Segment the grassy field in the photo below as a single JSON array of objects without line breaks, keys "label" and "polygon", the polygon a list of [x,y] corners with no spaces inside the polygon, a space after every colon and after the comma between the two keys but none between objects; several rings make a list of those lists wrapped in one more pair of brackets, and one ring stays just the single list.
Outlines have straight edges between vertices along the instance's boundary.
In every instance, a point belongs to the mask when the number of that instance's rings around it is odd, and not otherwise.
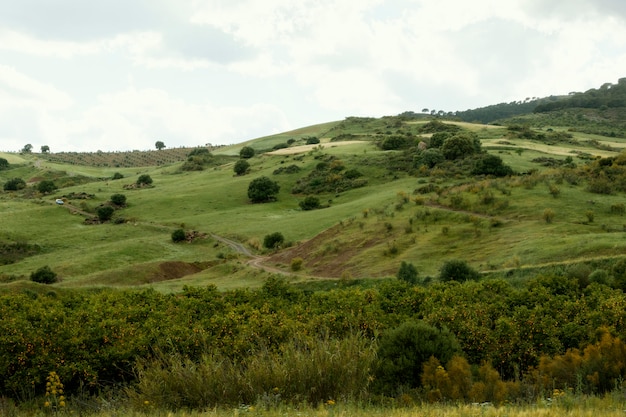
[{"label": "grassy field", "polygon": [[[623,256],[626,245],[620,235],[625,223],[622,216],[611,212],[611,206],[620,203],[623,195],[590,194],[585,180],[571,185],[557,168],[545,167],[536,160],[541,157],[561,161],[569,156],[579,167],[587,163],[576,155],[615,156],[626,144],[617,138],[600,143],[594,135],[575,133],[571,143],[553,145],[509,137],[505,127],[460,124],[478,134],[486,150],[499,156],[517,172],[535,172],[530,176],[478,181],[433,173],[428,177],[387,169],[384,161],[395,151],[382,152],[374,143],[377,132],[398,128],[398,122],[390,119],[352,119],[324,124],[263,138],[247,143],[261,151],[292,138],[296,147],[308,136],[322,137],[321,146],[274,155],[261,153],[250,160],[249,174],[235,177],[232,167],[243,144],[215,149],[221,161],[201,171],[181,171],[182,163],[137,167],[100,167],[55,163],[36,155],[1,154],[15,167],[0,173],[0,182],[19,176],[32,183],[51,176],[67,185],[50,195],[3,192],[0,196],[0,242],[26,242],[40,247],[40,253],[0,267],[3,282],[26,278],[34,270],[47,264],[63,278],[59,286],[150,286],[173,292],[185,286],[213,283],[223,288],[260,285],[269,274],[248,264],[248,258],[210,237],[212,233],[241,242],[260,256],[272,255],[265,264],[289,273],[291,259],[302,256],[305,268],[291,279],[301,282],[307,275],[313,278],[372,278],[393,276],[402,260],[414,263],[422,276],[436,276],[443,261],[459,257],[486,274],[514,268],[521,270]],[[315,170],[321,159],[339,158],[346,167],[361,170],[367,186],[346,191],[320,193],[319,198],[326,208],[303,212],[298,205],[305,196],[290,193],[297,181]],[[92,212],[116,193],[124,193],[129,204],[115,215],[123,219],[117,224],[85,225],[83,216],[54,203],[55,198],[74,193],[92,194],[93,198],[85,200],[68,199],[71,205]],[[248,200],[247,187],[252,179],[266,175],[281,184],[276,202],[252,205]],[[281,231],[290,247],[274,255],[261,247],[264,235]],[[169,235],[177,228],[200,231],[205,237],[186,244],[173,244]],[[151,188],[126,190],[141,174],[149,174],[155,180]],[[336,146],[329,139],[344,135],[360,136],[359,142]],[[274,170],[297,165],[299,173],[274,175]],[[429,184],[439,189],[422,195],[414,191]],[[404,123],[399,127],[410,131],[426,121]],[[543,217],[546,210],[552,210],[555,218],[548,224]],[[109,179],[116,171],[125,177],[118,180]],[[612,150],[598,149],[598,143],[610,146]]]}]

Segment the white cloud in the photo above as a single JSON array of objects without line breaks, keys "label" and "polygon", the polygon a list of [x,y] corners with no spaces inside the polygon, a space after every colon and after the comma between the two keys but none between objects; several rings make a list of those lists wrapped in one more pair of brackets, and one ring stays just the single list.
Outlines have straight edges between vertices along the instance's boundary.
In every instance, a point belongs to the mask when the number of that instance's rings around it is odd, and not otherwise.
[{"label": "white cloud", "polygon": [[73,101],[71,97],[65,92],[58,89],[54,86],[30,77],[18,71],[12,67],[4,65],[0,65],[0,105],[0,109],[23,108],[30,108],[36,111],[58,110],[67,108],[72,105]]}]

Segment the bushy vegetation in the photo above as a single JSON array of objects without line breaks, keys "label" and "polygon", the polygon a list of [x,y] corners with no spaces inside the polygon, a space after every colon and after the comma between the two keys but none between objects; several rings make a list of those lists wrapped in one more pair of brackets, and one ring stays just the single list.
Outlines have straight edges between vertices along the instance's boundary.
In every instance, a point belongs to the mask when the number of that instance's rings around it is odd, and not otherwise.
[{"label": "bushy vegetation", "polygon": [[247,159],[252,158],[255,154],[255,149],[249,146],[243,146],[239,153],[240,158]]},{"label": "bushy vegetation", "polygon": [[265,176],[263,176],[253,180],[249,183],[247,196],[254,203],[260,203],[267,202],[275,200],[278,194],[280,187],[278,183]]},{"label": "bushy vegetation", "polygon": [[44,284],[51,284],[57,282],[57,274],[48,266],[44,266],[31,273],[30,277],[31,281]]},{"label": "bushy vegetation", "polygon": [[25,188],[26,184],[24,180],[20,178],[14,178],[9,180],[4,184],[3,189],[6,191],[17,191]]},{"label": "bushy vegetation", "polygon": [[244,159],[239,159],[234,165],[233,169],[236,175],[241,176],[241,175],[245,175],[248,171],[250,167],[250,164]]},{"label": "bushy vegetation", "polygon": [[285,240],[283,234],[279,232],[274,232],[265,236],[263,241],[263,245],[265,248],[272,249],[276,249],[280,247],[284,242]]}]

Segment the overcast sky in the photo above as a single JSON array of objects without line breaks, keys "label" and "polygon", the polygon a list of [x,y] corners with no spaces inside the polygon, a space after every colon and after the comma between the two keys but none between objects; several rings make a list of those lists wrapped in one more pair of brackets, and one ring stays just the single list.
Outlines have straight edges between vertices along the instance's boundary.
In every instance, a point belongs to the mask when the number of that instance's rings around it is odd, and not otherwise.
[{"label": "overcast sky", "polygon": [[159,139],[169,147],[230,144],[303,126],[355,116],[378,117],[426,108],[449,111],[462,110],[503,102],[585,90],[626,77],[626,0],[106,0],[0,0],[0,150],[15,151],[30,143],[36,152],[45,144],[53,151],[150,150]]}]

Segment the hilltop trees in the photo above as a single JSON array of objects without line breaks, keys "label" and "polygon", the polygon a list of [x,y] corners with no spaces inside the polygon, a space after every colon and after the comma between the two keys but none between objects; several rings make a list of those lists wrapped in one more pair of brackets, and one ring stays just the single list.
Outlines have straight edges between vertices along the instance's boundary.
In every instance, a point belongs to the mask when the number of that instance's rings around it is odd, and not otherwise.
[{"label": "hilltop trees", "polygon": [[253,180],[249,185],[248,190],[248,196],[253,203],[258,203],[267,202],[275,200],[280,188],[278,183],[265,176],[263,176]]},{"label": "hilltop trees", "polygon": [[156,141],[155,146],[157,150],[161,150],[165,148],[167,146],[161,141]]},{"label": "hilltop trees", "polygon": [[44,145],[42,146],[41,147],[41,153],[49,153],[50,151],[50,147],[48,145]]}]

